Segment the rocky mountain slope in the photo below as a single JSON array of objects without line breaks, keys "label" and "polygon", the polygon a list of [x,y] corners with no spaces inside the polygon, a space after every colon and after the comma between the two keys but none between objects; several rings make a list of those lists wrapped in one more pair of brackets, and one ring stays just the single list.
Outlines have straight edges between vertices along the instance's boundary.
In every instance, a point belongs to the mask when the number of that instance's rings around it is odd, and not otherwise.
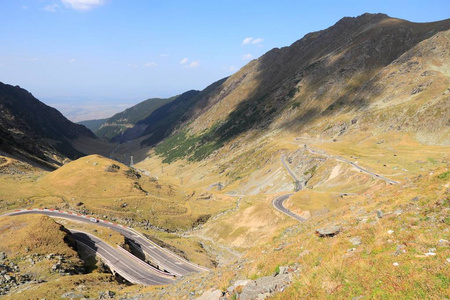
[{"label": "rocky mountain slope", "polygon": [[72,146],[72,141],[80,137],[95,139],[95,135],[84,126],[75,124],[66,119],[59,111],[42,103],[27,91],[19,87],[0,83],[0,108],[1,112],[0,119],[0,150],[5,153],[29,160],[48,167],[53,167],[61,164],[65,158],[74,159],[84,155]]},{"label": "rocky mountain slope", "polygon": [[[159,152],[170,160],[188,157],[191,161],[202,159],[226,145],[230,145],[247,135],[256,137],[278,130],[285,132],[308,132],[315,135],[332,136],[347,134],[357,122],[358,131],[365,127],[376,127],[387,132],[401,128],[423,137],[431,129],[435,134],[427,139],[436,143],[448,143],[448,63],[449,59],[448,40],[450,20],[428,23],[414,23],[380,14],[365,14],[355,18],[344,18],[328,29],[308,34],[290,46],[270,51],[258,59],[251,62],[207,93],[178,118],[178,125],[171,138],[165,140]],[[170,113],[152,123],[153,127],[169,122]],[[150,146],[159,141],[150,137],[142,143]],[[140,134],[153,134],[147,130]]]}]

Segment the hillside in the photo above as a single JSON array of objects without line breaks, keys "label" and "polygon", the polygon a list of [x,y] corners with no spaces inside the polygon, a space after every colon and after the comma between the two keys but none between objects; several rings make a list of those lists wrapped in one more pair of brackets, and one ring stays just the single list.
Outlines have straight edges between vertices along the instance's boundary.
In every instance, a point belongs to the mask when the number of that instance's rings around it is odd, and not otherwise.
[{"label": "hillside", "polygon": [[[216,299],[256,299],[270,297],[277,299],[385,299],[442,298],[450,289],[449,266],[450,158],[450,19],[431,23],[414,23],[380,14],[365,14],[354,18],[346,17],[327,29],[308,34],[288,47],[272,50],[248,64],[235,74],[212,84],[202,91],[192,90],[175,97],[138,120],[136,111],[131,109],[116,119],[111,132],[120,127],[120,133],[113,138],[119,145],[79,136],[79,148],[110,156],[89,155],[70,162],[52,172],[40,172],[13,159],[0,157],[0,211],[44,207],[94,216],[134,228],[191,261],[208,267],[211,271],[185,275],[170,286],[158,287],[127,287],[114,283],[106,285],[119,297],[135,297],[145,299]],[[80,275],[82,294],[94,297],[96,278]],[[80,283],[68,276],[61,291],[75,290]],[[56,236],[61,236],[47,218],[42,223]],[[285,214],[274,202],[285,196]],[[91,233],[108,237],[109,232],[100,232],[92,224]],[[62,281],[50,280],[44,287],[57,287]],[[135,159],[133,169],[117,161],[130,162],[131,155]],[[19,246],[12,242],[5,245],[12,249]],[[289,217],[288,213],[298,214],[301,219]],[[55,298],[63,293],[52,292]]]},{"label": "hillside", "polygon": [[132,128],[135,124],[149,116],[153,111],[177,98],[178,96],[167,98],[151,98],[141,102],[109,118],[97,120],[89,120],[80,122],[78,123],[84,125],[93,131],[99,137],[115,141],[120,141],[122,135],[128,128]]},{"label": "hillside", "polygon": [[[398,128],[422,136],[432,129],[433,136],[427,138],[431,143],[448,143],[448,96],[448,55],[447,48],[450,20],[431,23],[413,23],[379,14],[366,14],[355,18],[344,18],[328,29],[309,34],[289,47],[273,49],[258,59],[251,62],[221,84],[214,96],[206,100],[201,105],[194,105],[184,114],[186,121],[172,137],[164,141],[157,152],[166,157],[168,161],[186,157],[192,160],[200,160],[226,145],[230,145],[246,135],[259,137],[274,131],[305,133],[327,137],[348,134],[354,121],[359,130],[367,126],[385,131],[394,131]],[[144,145],[155,145],[151,140],[145,140]],[[441,112],[434,117],[436,111]],[[194,115],[194,119],[186,117]]]},{"label": "hillside", "polygon": [[195,102],[196,97],[199,92],[194,90],[183,93],[179,96],[175,97],[173,101],[162,106],[155,110],[145,118],[136,123],[133,127],[126,130],[117,140],[124,142],[138,138],[146,134],[150,134],[151,135],[156,134],[153,138],[158,141],[159,141],[171,133],[176,123],[179,122],[182,115],[191,104]]},{"label": "hillside", "polygon": [[7,154],[31,161],[47,168],[53,168],[62,163],[66,158],[73,159],[84,155],[72,146],[72,141],[81,137],[95,139],[95,135],[85,127],[71,122],[67,119],[57,110],[44,104],[37,99],[30,93],[22,88],[0,83],[0,110],[3,112],[0,116],[0,150]]},{"label": "hillside", "polygon": [[[49,217],[41,215],[29,215],[17,217],[0,217],[0,237],[2,241],[0,245],[0,269],[2,273],[2,280],[0,280],[0,297],[8,299],[63,298],[64,293],[68,295],[82,292],[95,298],[102,291],[113,288],[118,285],[113,282],[114,278],[111,274],[98,269],[96,265],[97,261],[91,254],[78,245],[66,228]],[[83,290],[77,289],[81,281],[85,284]]]},{"label": "hillside", "polygon": [[98,119],[94,120],[91,120],[81,121],[77,123],[86,127],[90,130],[95,133],[100,127],[101,125],[105,123],[108,119]]},{"label": "hillside", "polygon": [[[274,299],[346,299],[350,298],[385,299],[414,299],[418,298],[439,299],[448,294],[450,288],[448,271],[450,248],[448,228],[449,224],[450,196],[448,190],[450,175],[447,167],[440,167],[431,174],[418,176],[403,184],[396,186],[386,186],[381,190],[368,192],[355,201],[349,201],[340,207],[321,214],[304,223],[299,223],[271,208],[271,198],[245,197],[236,211],[221,216],[206,224],[203,229],[193,234],[213,237],[216,243],[227,245],[237,242],[245,247],[244,255],[231,263],[221,266],[209,274],[197,274],[181,280],[177,285],[170,286],[163,290],[149,291],[143,298],[186,297],[188,290],[197,297],[216,291],[226,294],[227,299],[257,299],[269,295]],[[320,237],[316,230],[336,226],[341,229],[335,236]]]},{"label": "hillside", "polygon": [[[175,178],[184,178],[183,186],[215,191],[236,197],[236,209],[213,218],[186,236],[204,238],[206,248],[221,254],[238,252],[234,258],[221,260],[216,273],[187,279],[161,292],[150,293],[147,297],[162,297],[175,294],[182,298],[186,289],[198,296],[204,293],[204,281],[215,290],[237,300],[249,282],[273,278],[273,274],[284,270],[293,280],[289,288],[279,295],[277,299],[369,297],[419,298],[425,295],[434,298],[448,290],[448,276],[444,274],[448,256],[448,232],[441,232],[446,225],[449,149],[450,81],[449,70],[450,20],[428,23],[413,23],[379,14],[366,14],[355,18],[344,18],[328,29],[309,34],[289,47],[270,51],[221,83],[209,96],[188,109],[170,135],[161,141],[144,140],[142,150],[131,152],[141,160],[137,165],[166,181]],[[300,224],[275,210],[271,203],[277,196],[295,192],[286,204],[289,209],[305,218],[307,222]],[[318,228],[340,225],[344,232],[333,238],[320,238],[314,233]],[[397,182],[391,186],[374,174],[379,174]],[[243,285],[233,290],[235,281]],[[364,173],[354,165],[365,167]],[[248,290],[256,289],[254,283]]]}]

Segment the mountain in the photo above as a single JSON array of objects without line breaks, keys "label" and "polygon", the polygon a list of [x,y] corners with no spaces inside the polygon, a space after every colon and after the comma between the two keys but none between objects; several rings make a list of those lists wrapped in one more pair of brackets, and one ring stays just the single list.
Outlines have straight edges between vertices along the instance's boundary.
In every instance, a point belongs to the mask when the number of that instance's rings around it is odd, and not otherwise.
[{"label": "mountain", "polygon": [[86,127],[90,130],[95,133],[108,119],[106,117],[105,119],[101,119],[89,120],[77,122],[77,123]]},{"label": "mountain", "polygon": [[[269,297],[277,299],[385,298],[404,299],[424,298],[439,299],[448,293],[447,261],[450,251],[448,236],[450,201],[449,193],[450,129],[450,19],[431,23],[413,23],[379,14],[365,14],[354,18],[343,18],[330,28],[308,34],[288,47],[274,49],[243,67],[239,72],[212,84],[202,91],[188,91],[159,107],[114,138],[123,143],[113,144],[79,134],[78,144],[91,151],[103,151],[110,159],[97,155],[83,157],[52,172],[34,172],[29,166],[8,157],[0,157],[0,210],[43,208],[87,215],[133,229],[192,262],[210,268],[209,272],[192,273],[165,287],[126,289],[127,297],[154,299],[197,297],[210,298],[254,299]],[[125,291],[95,260],[83,256],[87,274],[48,273],[62,264],[77,267],[80,262],[63,242],[64,226],[59,229],[46,219],[26,219],[16,216],[14,220],[0,220],[0,226],[8,227],[0,245],[0,263],[11,267],[0,286],[0,291],[12,299],[79,297],[117,297]],[[129,250],[135,247],[116,232],[97,230],[93,226],[58,221],[102,238],[112,246],[118,245]],[[29,105],[21,101],[22,107],[12,114],[2,107],[6,120],[12,122],[19,118],[31,122],[19,114]],[[35,238],[39,221],[49,230],[44,237],[58,243],[43,243]],[[29,128],[25,135],[13,127],[1,124],[14,138],[36,134]],[[42,138],[32,143],[44,149],[51,140]],[[25,286],[11,288],[13,281],[32,280]],[[59,259],[54,255],[67,254],[73,260]],[[48,115],[33,107],[37,116]],[[8,176],[19,171],[28,176]],[[58,124],[59,131],[67,128],[68,124]],[[111,158],[122,159],[126,164],[119,163]],[[135,254],[143,254],[137,245]]]},{"label": "mountain", "polygon": [[[358,129],[362,126],[388,131],[397,130],[400,126],[403,131],[410,131],[423,137],[431,130],[435,133],[431,138],[437,143],[445,142],[448,129],[448,99],[446,66],[448,62],[447,40],[450,20],[428,23],[414,23],[380,14],[365,14],[358,17],[345,17],[328,29],[308,34],[288,47],[273,49],[258,59],[252,61],[235,74],[217,85],[213,92],[203,93],[203,99],[197,98],[177,119],[177,127],[171,138],[165,139],[156,151],[170,160],[182,158],[197,160],[202,159],[243,135],[260,136],[278,130],[285,132],[303,132],[307,128],[315,127],[314,134],[321,134],[325,136],[344,135],[350,131],[351,119],[358,118]],[[172,114],[167,114],[151,122],[151,128],[172,124]],[[146,129],[151,136],[143,141],[143,145],[153,146],[160,140],[151,137],[156,133]],[[326,120],[327,124],[318,125],[319,120]],[[421,107],[418,103],[429,104]],[[435,111],[441,112],[435,117]]]},{"label": "mountain", "polygon": [[86,137],[94,139],[95,135],[84,126],[75,124],[66,119],[59,111],[42,103],[27,91],[19,87],[0,83],[0,109],[2,113],[0,116],[0,150],[8,154],[21,158],[27,159],[44,166],[52,168],[61,164],[67,158],[74,159],[85,155],[72,146],[72,141],[80,137]]},{"label": "mountain", "polygon": [[123,136],[117,141],[126,142],[146,135],[146,139],[143,142],[143,144],[150,145],[155,145],[169,135],[180,125],[191,120],[196,116],[195,111],[191,109],[197,107],[202,107],[207,99],[218,90],[226,78],[212,84],[200,92],[194,90],[188,91],[176,97],[173,101],[162,106],[154,111],[146,118],[136,123],[136,125],[124,132]]},{"label": "mountain", "polygon": [[138,122],[151,114],[155,110],[161,106],[170,102],[177,98],[177,96],[167,98],[151,98],[139,103],[138,104],[127,109],[122,112],[118,113],[111,117],[106,119],[90,120],[80,122],[78,123],[84,125],[93,131],[98,137],[114,140],[120,140],[123,132],[132,127]]}]

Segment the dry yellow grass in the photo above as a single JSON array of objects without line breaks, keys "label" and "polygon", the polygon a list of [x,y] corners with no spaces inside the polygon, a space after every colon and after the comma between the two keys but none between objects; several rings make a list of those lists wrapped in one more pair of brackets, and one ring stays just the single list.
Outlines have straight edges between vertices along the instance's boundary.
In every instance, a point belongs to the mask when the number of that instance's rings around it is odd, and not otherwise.
[{"label": "dry yellow grass", "polygon": [[[212,195],[211,199],[201,198],[202,192],[191,189],[186,190],[172,184],[168,184],[144,175],[140,179],[127,177],[125,173],[129,168],[115,161],[96,155],[91,155],[67,164],[59,169],[53,172],[29,176],[0,176],[0,210],[6,211],[18,208],[39,207],[74,209],[85,209],[100,217],[106,215],[109,219],[114,218],[120,223],[136,226],[135,224],[148,224],[176,231],[189,229],[201,219],[228,209],[235,205],[235,201],[232,197],[220,195]],[[139,230],[149,234],[182,251],[187,258],[204,265],[212,266],[211,258],[207,255],[195,238],[183,239],[176,235],[140,228]],[[123,238],[105,229],[96,229],[92,226],[81,225],[80,229],[86,229],[93,234],[97,235],[113,244],[123,244]],[[120,165],[120,171],[113,173],[104,171],[112,164]],[[134,223],[125,223],[132,219]],[[83,206],[77,206],[81,201]]]},{"label": "dry yellow grass", "polygon": [[[0,218],[0,251],[5,252],[10,261],[14,261],[20,267],[20,274],[28,274],[32,279],[45,281],[58,280],[62,275],[52,271],[52,266],[59,261],[47,258],[48,253],[64,257],[64,268],[72,269],[73,268],[77,269],[83,266],[83,263],[74,249],[76,246],[75,241],[71,238],[69,233],[59,224],[55,222],[49,217],[41,215],[27,215],[23,216],[9,216]],[[31,264],[29,260],[34,260]]]},{"label": "dry yellow grass", "polygon": [[312,190],[307,189],[298,192],[293,195],[285,202],[285,206],[292,211],[303,216],[307,218],[321,213],[324,213],[338,209],[348,205],[362,200],[365,196],[358,195],[344,196],[340,193],[328,192],[319,192]]},{"label": "dry yellow grass", "polygon": [[68,257],[77,257],[76,251],[69,247],[65,241],[67,235],[62,226],[46,216],[40,215],[24,215],[22,216],[12,216],[0,217],[0,250],[13,257],[19,257],[27,255],[31,252],[45,255],[51,253],[57,253],[66,255]]},{"label": "dry yellow grass", "polygon": [[73,229],[89,233],[105,241],[115,248],[118,245],[123,246],[125,242],[124,236],[113,230],[109,228],[83,222],[79,222],[66,219],[58,218],[54,220],[60,224],[69,229]]},{"label": "dry yellow grass", "polygon": [[[247,256],[252,259],[257,258],[250,266],[249,273],[261,276],[273,273],[277,265],[291,265],[298,262],[302,267],[301,275],[294,280],[294,284],[284,292],[276,296],[275,299],[319,298],[333,298],[337,299],[361,296],[369,298],[388,298],[392,299],[421,298],[438,299],[450,291],[450,280],[447,260],[450,256],[450,249],[448,245],[438,246],[439,239],[449,240],[450,235],[448,229],[449,224],[450,196],[448,192],[450,185],[450,176],[447,168],[440,168],[431,175],[414,178],[411,182],[397,186],[393,186],[369,195],[355,203],[338,208],[326,215],[292,227],[264,246],[248,251]],[[343,224],[343,232],[332,238],[319,238],[314,233],[316,229],[331,224]],[[349,240],[359,236],[362,245],[353,245]],[[377,210],[383,211],[382,219],[377,219]],[[424,254],[431,251],[437,254],[428,256]]]},{"label": "dry yellow grass", "polygon": [[253,196],[251,197],[244,197],[240,202],[239,208],[236,212],[231,211],[224,215],[219,217],[215,220],[204,225],[203,229],[196,233],[197,235],[206,236],[212,239],[217,243],[222,244],[240,249],[248,249],[259,245],[279,233],[280,229],[296,222],[277,211],[273,208],[271,202],[275,196]]},{"label": "dry yellow grass", "polygon": [[449,160],[449,147],[443,146],[435,146],[422,144],[415,140],[410,134],[404,133],[390,133],[388,134],[364,134],[352,135],[336,142],[313,143],[312,148],[323,149],[329,154],[333,155],[337,155],[350,160],[356,162],[363,167],[395,180],[401,180],[434,169],[443,163]]},{"label": "dry yellow grass", "polygon": [[[0,203],[0,209],[6,210],[23,207],[67,207],[76,208],[81,201],[85,208],[100,216],[104,215],[121,219],[133,219],[138,222],[147,221],[154,225],[172,230],[181,230],[191,228],[202,216],[211,215],[230,208],[235,202],[227,197],[215,196],[210,199],[198,199],[202,192],[197,193],[192,189],[180,189],[177,185],[165,183],[144,175],[140,178],[131,178],[125,174],[130,168],[115,161],[96,155],[91,155],[67,164],[56,171],[35,176],[21,177],[0,176],[0,194],[6,203]],[[112,164],[120,165],[120,170],[114,173],[106,172],[106,168]]]}]

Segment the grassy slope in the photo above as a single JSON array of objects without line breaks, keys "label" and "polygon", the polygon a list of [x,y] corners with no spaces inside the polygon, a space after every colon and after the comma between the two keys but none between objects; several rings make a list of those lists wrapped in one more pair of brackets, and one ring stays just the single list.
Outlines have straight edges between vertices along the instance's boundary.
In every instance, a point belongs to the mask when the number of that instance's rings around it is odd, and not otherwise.
[{"label": "grassy slope", "polygon": [[[196,262],[210,266],[211,260],[201,248],[196,239],[183,239],[174,234],[156,231],[146,227],[147,222],[152,225],[172,231],[189,229],[197,224],[198,220],[230,208],[234,206],[234,200],[228,197],[216,196],[209,199],[200,199],[193,189],[180,189],[177,185],[164,183],[151,177],[143,176],[139,179],[127,177],[125,173],[129,168],[116,162],[97,155],[92,155],[67,164],[54,172],[32,175],[0,176],[0,194],[2,198],[0,202],[0,209],[5,211],[17,208],[32,207],[55,207],[76,210],[85,209],[91,214],[101,217],[105,215],[110,219],[114,219],[121,223],[140,227],[141,231],[162,240],[185,253],[186,257]],[[120,170],[116,173],[106,172],[105,169],[114,163],[120,166]],[[116,239],[112,239],[111,243],[117,243]],[[84,203],[78,207],[79,202]]]},{"label": "grassy slope", "polygon": [[[450,223],[448,216],[450,208],[450,196],[448,192],[449,179],[439,179],[439,174],[448,173],[448,168],[441,167],[431,175],[425,174],[398,186],[392,186],[372,194],[368,194],[364,200],[348,205],[312,222],[292,228],[293,234],[284,233],[274,240],[275,244],[284,243],[290,244],[274,259],[260,270],[254,269],[255,272],[270,273],[277,264],[283,265],[298,262],[303,266],[303,273],[286,292],[275,298],[279,299],[302,297],[324,298],[322,297],[338,298],[364,295],[370,298],[437,298],[448,293],[450,282],[447,270],[450,251],[449,247],[437,247],[439,239],[449,239],[448,227]],[[334,238],[319,238],[313,234],[316,228],[335,223],[344,225],[344,231]],[[361,237],[362,244],[354,247],[348,240],[356,236]],[[437,248],[435,256],[426,257],[424,253],[428,252],[430,248]],[[300,258],[301,249],[307,249],[312,253]],[[386,215],[381,219],[377,219],[376,210],[381,210]],[[400,254],[395,256],[396,249],[406,250]],[[260,260],[273,253],[269,250]],[[415,197],[419,197],[419,202],[412,201]],[[397,267],[392,264],[399,263]]]},{"label": "grassy slope", "polygon": [[[343,299],[359,296],[380,299],[406,299],[417,298],[440,299],[443,295],[447,295],[450,288],[450,278],[448,272],[449,245],[437,246],[440,239],[450,240],[449,226],[450,198],[449,190],[450,178],[448,166],[436,169],[432,174],[423,174],[397,186],[386,186],[381,190],[369,192],[364,196],[339,206],[327,213],[313,217],[305,223],[298,223],[270,208],[270,199],[264,200],[248,199],[236,212],[228,214],[208,223],[204,230],[218,241],[239,246],[245,241],[245,256],[237,264],[220,268],[208,280],[212,287],[224,290],[237,279],[256,278],[273,274],[279,266],[299,264],[302,271],[294,280],[292,286],[274,297],[274,299]],[[316,229],[335,224],[343,225],[343,231],[336,236],[329,238],[320,238],[315,233]],[[190,290],[196,290],[201,279],[191,279]],[[361,245],[353,245],[349,240],[359,236]],[[434,257],[424,255],[432,248],[436,248]],[[377,210],[383,211],[382,219],[377,218]],[[305,191],[310,197],[314,196],[313,192]],[[235,221],[245,219],[249,221]]]},{"label": "grassy slope", "polygon": [[[430,142],[441,143],[448,139],[448,129],[445,125],[449,109],[445,94],[448,86],[448,55],[445,51],[450,31],[441,32],[431,37],[430,28],[441,30],[450,28],[450,21],[425,24],[414,24],[402,20],[373,16],[352,19],[345,20],[321,32],[307,36],[290,47],[272,50],[256,61],[250,63],[223,83],[221,96],[211,99],[211,106],[181,130],[157,146],[156,153],[163,156],[168,163],[181,158],[193,161],[201,160],[215,152],[235,143],[240,138],[250,133],[261,136],[275,130],[294,132],[310,131],[315,129],[314,133],[337,136],[348,133],[343,127],[356,117],[358,122],[357,130],[369,131],[374,128],[392,132],[396,130],[410,131],[423,136],[432,131]],[[394,37],[389,42],[384,37],[389,32]],[[320,118],[326,125],[315,128]],[[332,129],[325,133],[326,126]]]},{"label": "grassy slope", "polygon": [[[444,271],[449,254],[447,247],[439,248],[436,257],[421,257],[442,238],[448,239],[448,177],[435,175],[448,172],[448,147],[428,145],[424,142],[441,144],[448,133],[441,121],[448,109],[444,91],[448,86],[448,61],[426,51],[434,44],[439,52],[449,37],[447,32],[436,39],[426,42],[387,67],[362,76],[355,74],[343,85],[333,85],[328,91],[319,90],[321,84],[305,81],[302,89],[281,91],[289,96],[283,114],[278,115],[261,137],[261,130],[247,126],[230,142],[218,151],[211,147],[211,132],[207,126],[214,127],[217,115],[226,116],[223,112],[235,108],[256,82],[247,82],[244,89],[231,94],[229,101],[218,104],[192,124],[194,136],[187,136],[180,132],[160,145],[160,151],[167,153],[165,157],[154,156],[138,164],[159,177],[161,188],[157,188],[154,182],[141,182],[152,194],[144,196],[135,190],[130,182],[117,175],[103,174],[102,170],[108,163],[98,156],[82,160],[63,171],[44,177],[37,184],[27,183],[45,196],[33,204],[52,203],[47,197],[59,197],[61,204],[83,201],[88,208],[109,216],[149,219],[154,223],[175,228],[192,222],[192,212],[218,212],[230,207],[236,201],[219,194],[227,192],[260,194],[243,198],[236,212],[232,210],[207,223],[192,235],[210,239],[246,252],[248,261],[241,272],[225,268],[217,270],[222,274],[208,282],[220,282],[219,287],[227,287],[230,279],[258,277],[273,273],[277,266],[299,262],[303,267],[302,275],[295,279],[294,286],[278,297],[342,298],[361,295],[377,298],[389,297],[400,298],[435,297],[448,291],[448,277]],[[400,186],[390,187],[341,163],[328,158],[316,168],[308,185],[314,189],[297,193],[287,204],[293,210],[309,211],[313,218],[301,225],[271,208],[271,201],[278,192],[292,190],[292,181],[280,165],[280,157],[284,152],[291,156],[303,146],[303,142],[314,148],[357,161],[360,165],[402,182]],[[333,239],[321,239],[314,235],[315,229],[333,223],[342,223],[345,231]],[[213,200],[200,200],[195,198],[216,182],[224,182],[226,186],[222,192],[211,192]],[[310,122],[304,112],[310,112],[315,97],[321,101],[316,107],[324,113]],[[343,99],[354,99],[357,95],[369,99],[363,109],[349,105]],[[433,85],[418,93],[411,93],[428,75]],[[299,165],[315,156],[306,153],[293,163]],[[361,237],[362,245],[355,247],[348,240],[355,236]],[[408,251],[398,256],[390,255],[402,244]],[[312,164],[298,170],[302,175],[316,165],[318,160],[311,160]],[[359,196],[343,198],[336,196],[343,192],[358,192]],[[385,218],[376,220],[376,209],[384,210]],[[251,64],[231,79],[237,78],[255,66]],[[241,106],[235,119],[244,115],[248,107]],[[269,105],[258,109],[252,118],[269,109]],[[168,165],[162,162],[163,158],[180,159]],[[400,207],[404,211],[399,215],[385,213],[395,211]],[[86,192],[79,191],[79,186],[90,186]],[[301,142],[293,140],[300,135],[307,138]],[[340,57],[336,55],[327,59],[327,64]],[[436,72],[422,77],[424,70]],[[123,209],[122,195],[129,206]],[[194,197],[188,197],[194,189],[198,192]],[[424,140],[423,133],[430,133],[430,137]],[[312,253],[300,256],[305,249]],[[201,160],[206,154],[211,154],[207,160]],[[410,200],[419,195],[419,202]],[[357,116],[357,124],[350,122]],[[387,234],[387,230],[394,230],[392,235]],[[194,158],[185,161],[179,157]],[[433,126],[442,130],[437,133]]]},{"label": "grassy slope", "polygon": [[[65,259],[63,264],[65,268],[78,268],[83,266],[83,263],[74,249],[74,242],[68,233],[64,231],[62,226],[48,217],[40,215],[27,215],[29,216],[0,217],[0,250],[7,254],[9,261],[13,261],[20,267],[20,274],[28,274],[34,280],[41,280],[44,282],[61,280],[62,275],[56,272],[52,272],[52,266],[59,260],[49,259],[46,256],[51,253],[54,255],[62,255]],[[36,282],[32,282],[13,290],[12,294],[25,288],[33,290],[37,289],[45,291],[46,289],[43,285]],[[36,296],[31,292],[26,296],[20,293],[10,297],[14,299],[25,299]],[[30,259],[34,259],[34,263],[30,264]]]},{"label": "grassy slope", "polygon": [[131,127],[141,120],[145,119],[147,117],[154,111],[160,107],[172,101],[178,97],[176,96],[168,98],[154,98],[148,99],[133,106],[109,118],[104,120],[101,124],[97,126],[97,130],[94,131],[97,136],[112,139],[118,135],[122,132]]},{"label": "grassy slope", "polygon": [[[129,168],[114,161],[96,155],[85,157],[69,164],[39,179],[37,185],[51,194],[60,196],[71,206],[75,206],[80,200],[87,209],[101,215],[105,214],[119,218],[133,218],[138,221],[148,220],[154,225],[169,229],[186,229],[193,225],[197,219],[203,215],[226,209],[230,205],[217,199],[205,200],[198,200],[192,195],[193,191],[182,191],[175,185],[162,183],[152,177],[143,176],[139,179],[129,178],[125,174]],[[121,168],[117,173],[105,172],[106,167],[114,163],[119,164]]]},{"label": "grassy slope", "polygon": [[45,216],[31,215],[26,216],[0,217],[0,238],[2,242],[0,246],[0,251],[6,252],[9,257],[19,257],[27,254],[26,248],[32,249],[33,253],[45,254],[52,253],[59,253],[76,259],[77,253],[64,241],[68,233],[61,230],[61,225],[55,223],[52,219]]}]

